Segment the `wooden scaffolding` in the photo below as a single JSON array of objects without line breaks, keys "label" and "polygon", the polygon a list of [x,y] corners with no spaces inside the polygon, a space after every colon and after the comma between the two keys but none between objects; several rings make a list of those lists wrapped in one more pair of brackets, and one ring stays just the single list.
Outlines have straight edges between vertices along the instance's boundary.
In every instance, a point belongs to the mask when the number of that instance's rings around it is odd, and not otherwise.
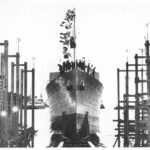
[{"label": "wooden scaffolding", "polygon": [[[145,55],[139,56],[136,54],[134,58],[135,59],[135,63],[131,64],[127,62],[126,65],[126,69],[122,70],[121,69],[117,69],[117,90],[118,104],[116,108],[117,112],[117,117],[118,119],[113,121],[117,122],[117,128],[114,130],[117,130],[116,140],[113,146],[114,148],[117,143],[119,148],[120,147],[149,147],[150,145],[150,63],[149,48],[150,44],[148,40],[145,43]],[[122,73],[125,77],[125,84],[124,89],[122,89],[121,84],[121,77]]]},{"label": "wooden scaffolding", "polygon": [[[34,68],[31,70],[27,70],[27,62],[24,62],[24,64],[20,64],[20,55],[21,54],[17,53],[14,55],[9,55],[8,52],[8,41],[4,41],[4,43],[0,43],[0,46],[4,46],[4,53],[1,53],[0,62],[0,147],[27,147],[28,138],[27,136],[30,131],[31,134],[31,129],[34,133],[34,100],[35,82],[34,84],[35,78],[34,80],[35,72]],[[28,71],[32,73],[32,79],[31,77],[32,83],[32,128],[26,129],[28,128],[27,127],[27,75]],[[11,70],[9,73],[9,61],[7,61],[11,58],[15,58],[15,62],[11,62]],[[34,147],[34,136],[32,136],[32,145],[30,146]],[[23,69],[19,68],[23,65]],[[19,143],[21,142],[19,141],[25,141],[23,142]],[[9,81],[9,77],[10,75],[10,79]]]}]

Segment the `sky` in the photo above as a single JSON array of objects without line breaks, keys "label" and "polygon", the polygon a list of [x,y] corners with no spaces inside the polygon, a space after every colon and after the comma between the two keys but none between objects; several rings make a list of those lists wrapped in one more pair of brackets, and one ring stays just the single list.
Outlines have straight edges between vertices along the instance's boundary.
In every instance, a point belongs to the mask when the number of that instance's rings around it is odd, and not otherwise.
[{"label": "sky", "polygon": [[[104,86],[104,90],[102,96],[103,102],[106,108],[101,114],[106,114],[101,117],[104,126],[110,122],[111,122],[110,126],[102,130],[112,137],[114,134],[114,125],[111,120],[116,119],[117,114],[115,113],[114,108],[117,104],[117,68],[125,68],[125,63],[128,59],[131,63],[136,52],[140,54],[140,49],[144,47],[145,38],[149,30],[146,26],[146,23],[150,23],[150,2],[147,0],[110,0],[37,0],[0,0],[0,43],[7,39],[9,42],[9,54],[14,54],[18,51],[16,39],[20,38],[21,40],[19,44],[19,50],[21,57],[20,59],[22,63],[27,60],[28,64],[28,69],[32,69],[33,63],[32,58],[35,57],[35,59],[36,93],[38,97],[42,94],[44,99],[47,99],[46,91],[45,89],[49,79],[49,73],[52,72],[58,71],[57,65],[62,57],[62,46],[59,42],[60,24],[63,20],[68,9],[76,8],[76,24],[77,46],[76,50],[77,58],[81,59],[83,56],[88,62],[88,60],[96,67],[96,71],[99,72],[100,80]],[[31,91],[31,84],[29,83],[29,87],[28,95]],[[2,48],[0,48],[0,52],[2,52]],[[112,139],[111,144],[114,142]],[[107,114],[109,117],[105,117]]]}]

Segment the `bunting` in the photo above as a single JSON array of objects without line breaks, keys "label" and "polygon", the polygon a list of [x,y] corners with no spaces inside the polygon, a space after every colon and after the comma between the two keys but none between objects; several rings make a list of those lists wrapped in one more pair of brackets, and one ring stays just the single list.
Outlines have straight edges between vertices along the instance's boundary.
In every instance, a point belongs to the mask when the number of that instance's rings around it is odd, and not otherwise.
[{"label": "bunting", "polygon": [[70,56],[71,58],[71,54],[69,52],[69,48],[74,48],[76,47],[75,40],[74,36],[70,34],[73,32],[71,32],[74,18],[75,17],[75,13],[74,10],[68,10],[64,19],[60,25],[63,29],[64,27],[64,31],[66,32],[60,33],[60,41],[63,45],[63,54],[65,59],[69,58]]}]

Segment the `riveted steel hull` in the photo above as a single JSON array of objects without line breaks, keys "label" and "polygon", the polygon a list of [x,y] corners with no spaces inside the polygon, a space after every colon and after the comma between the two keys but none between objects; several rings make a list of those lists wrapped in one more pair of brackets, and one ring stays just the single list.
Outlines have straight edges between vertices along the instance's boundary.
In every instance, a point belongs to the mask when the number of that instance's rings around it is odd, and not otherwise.
[{"label": "riveted steel hull", "polygon": [[99,118],[100,100],[103,87],[101,83],[94,77],[86,73],[81,71],[78,69],[74,69],[71,71],[67,72],[63,74],[59,73],[54,79],[50,81],[46,88],[48,96],[50,109],[51,126],[51,130],[55,132],[61,132],[63,136],[64,136],[70,139],[81,139],[89,135],[90,134],[97,134],[95,133],[99,131]]}]

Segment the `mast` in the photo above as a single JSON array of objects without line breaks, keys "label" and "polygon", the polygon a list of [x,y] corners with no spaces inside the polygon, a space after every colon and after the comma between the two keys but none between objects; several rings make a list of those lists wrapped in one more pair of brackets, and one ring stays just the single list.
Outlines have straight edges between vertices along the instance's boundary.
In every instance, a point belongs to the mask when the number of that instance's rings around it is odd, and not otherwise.
[{"label": "mast", "polygon": [[[76,30],[75,26],[76,28],[75,24],[76,18],[75,11],[75,7],[74,9],[74,19],[73,23],[74,21],[73,31],[74,41],[76,44],[76,31],[75,28]],[[76,67],[76,45],[74,48],[74,57],[75,69]]]}]

